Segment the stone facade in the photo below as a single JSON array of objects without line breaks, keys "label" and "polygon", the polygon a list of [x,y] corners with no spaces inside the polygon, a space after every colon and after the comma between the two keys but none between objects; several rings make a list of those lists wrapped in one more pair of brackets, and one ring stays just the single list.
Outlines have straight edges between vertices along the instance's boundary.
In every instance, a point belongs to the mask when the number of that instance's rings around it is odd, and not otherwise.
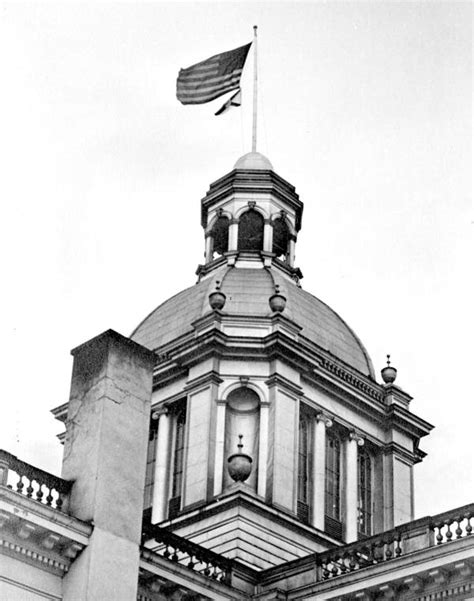
[{"label": "stone facade", "polygon": [[[474,539],[471,535],[474,505],[413,521],[413,465],[425,458],[419,442],[433,427],[410,411],[411,397],[390,378],[377,382],[369,356],[358,337],[333,310],[300,287],[301,272],[295,265],[295,248],[304,208],[293,186],[274,172],[267,158],[251,153],[239,160],[231,173],[212,184],[202,203],[206,264],[198,266],[198,283],[162,304],[139,325],[129,339],[110,330],[75,349],[70,401],[53,412],[66,426],[62,478],[40,471],[6,452],[0,452],[0,517],[2,524],[0,599],[120,600],[205,599],[400,599],[426,601],[448,596],[472,600]],[[248,470],[230,472],[227,464],[234,461]]]}]

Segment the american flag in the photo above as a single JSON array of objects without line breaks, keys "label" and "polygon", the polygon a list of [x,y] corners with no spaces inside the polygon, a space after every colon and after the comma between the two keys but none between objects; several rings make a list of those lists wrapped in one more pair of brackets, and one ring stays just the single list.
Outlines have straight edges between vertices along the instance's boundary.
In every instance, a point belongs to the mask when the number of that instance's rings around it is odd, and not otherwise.
[{"label": "american flag", "polygon": [[228,92],[239,88],[242,71],[251,43],[241,47],[211,57],[201,62],[184,69],[180,70],[177,81],[177,98],[183,104],[201,104],[209,102]]}]

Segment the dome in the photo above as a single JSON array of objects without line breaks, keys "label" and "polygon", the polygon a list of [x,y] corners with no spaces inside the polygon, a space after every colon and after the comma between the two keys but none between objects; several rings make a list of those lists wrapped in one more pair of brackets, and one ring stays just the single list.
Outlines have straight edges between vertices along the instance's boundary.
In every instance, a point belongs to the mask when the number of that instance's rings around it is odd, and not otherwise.
[{"label": "dome", "polygon": [[234,166],[234,169],[249,170],[273,170],[273,167],[269,159],[260,153],[256,152],[249,152],[238,159]]},{"label": "dome", "polygon": [[276,270],[237,268],[225,266],[215,271],[212,277],[184,290],[157,307],[132,333],[131,338],[146,347],[153,350],[193,331],[191,323],[211,311],[208,299],[209,293],[215,289],[217,279],[221,282],[220,289],[227,297],[223,313],[262,317],[271,315],[268,299],[275,291],[275,285],[279,285],[280,291],[287,299],[284,315],[299,325],[302,329],[300,334],[357,370],[374,378],[374,372],[370,357],[359,339],[339,315],[317,298],[294,284]]}]

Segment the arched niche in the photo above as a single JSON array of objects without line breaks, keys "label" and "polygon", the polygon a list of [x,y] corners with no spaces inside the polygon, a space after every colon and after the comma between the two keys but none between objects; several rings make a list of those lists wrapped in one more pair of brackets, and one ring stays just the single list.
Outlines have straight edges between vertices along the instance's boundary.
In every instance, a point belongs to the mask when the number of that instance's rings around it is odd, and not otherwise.
[{"label": "arched niche", "polygon": [[272,252],[279,258],[286,260],[288,255],[290,236],[290,231],[287,223],[284,217],[278,217],[272,222],[273,228],[273,239]]},{"label": "arched niche", "polygon": [[249,209],[240,216],[238,232],[238,251],[258,251],[263,250],[264,230],[264,218],[259,212],[254,209]]},{"label": "arched niche", "polygon": [[215,254],[222,255],[228,251],[229,237],[229,229],[230,221],[228,217],[224,215],[220,215],[217,219],[211,230],[212,243],[212,247],[213,257]]},{"label": "arched niche", "polygon": [[247,387],[241,387],[230,392],[227,398],[226,409],[225,432],[224,461],[224,488],[230,486],[233,482],[227,470],[227,459],[233,454],[238,452],[239,435],[242,435],[242,439],[243,447],[242,452],[248,455],[252,458],[252,471],[246,483],[256,491],[257,485],[258,463],[259,429],[260,413],[260,400],[258,395],[254,391]]}]

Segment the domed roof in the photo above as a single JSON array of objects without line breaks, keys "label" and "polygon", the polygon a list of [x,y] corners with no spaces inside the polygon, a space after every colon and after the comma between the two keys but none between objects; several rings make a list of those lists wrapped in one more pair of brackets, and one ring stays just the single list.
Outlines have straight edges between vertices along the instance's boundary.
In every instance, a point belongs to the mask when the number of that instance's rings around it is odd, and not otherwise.
[{"label": "domed roof", "polygon": [[284,315],[299,325],[302,329],[300,334],[364,374],[374,377],[373,366],[367,352],[358,338],[341,317],[323,302],[294,284],[276,270],[236,268],[225,265],[216,271],[212,277],[184,290],[166,301],[155,309],[132,333],[131,338],[144,346],[154,350],[192,331],[191,323],[211,311],[207,296],[215,289],[217,279],[221,282],[221,290],[226,296],[226,303],[223,312],[229,314],[260,317],[272,315],[268,300],[275,291],[275,284],[279,285],[280,291],[287,299]]},{"label": "domed roof", "polygon": [[269,159],[260,153],[256,152],[249,152],[238,159],[234,166],[234,169],[249,170],[273,170],[273,167]]}]

